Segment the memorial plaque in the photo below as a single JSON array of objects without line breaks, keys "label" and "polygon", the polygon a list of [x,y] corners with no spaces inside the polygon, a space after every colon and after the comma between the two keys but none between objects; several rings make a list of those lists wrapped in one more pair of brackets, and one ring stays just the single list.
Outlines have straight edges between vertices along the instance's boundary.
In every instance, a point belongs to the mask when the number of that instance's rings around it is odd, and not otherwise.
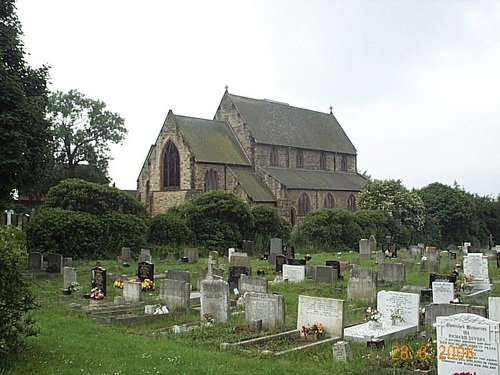
[{"label": "memorial plaque", "polygon": [[447,282],[438,282],[436,281],[432,283],[432,287],[433,303],[449,303],[454,300],[454,284]]}]

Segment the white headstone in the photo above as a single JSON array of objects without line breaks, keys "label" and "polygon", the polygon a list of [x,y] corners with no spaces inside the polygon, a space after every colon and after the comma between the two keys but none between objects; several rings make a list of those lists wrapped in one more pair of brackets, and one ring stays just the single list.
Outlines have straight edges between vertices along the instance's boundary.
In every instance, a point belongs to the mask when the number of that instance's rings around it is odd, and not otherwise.
[{"label": "white headstone", "polygon": [[432,289],[433,303],[450,303],[454,298],[454,284],[449,282],[440,282],[434,281],[432,284]]},{"label": "white headstone", "polygon": [[404,320],[405,324],[412,325],[419,327],[419,309],[420,297],[418,294],[392,291],[379,291],[377,299],[377,310],[382,313],[382,320],[390,324],[391,318],[391,311],[397,310]]},{"label": "white headstone", "polygon": [[464,256],[463,261],[463,267],[465,275],[473,275],[475,280],[485,280],[489,281],[488,265],[488,261],[486,256],[481,253],[471,253],[466,256]]},{"label": "white headstone", "polygon": [[462,249],[464,254],[468,254],[468,248],[471,247],[472,244],[469,242],[464,242],[463,245]]},{"label": "white headstone", "polygon": [[489,303],[488,314],[489,312],[489,319],[499,322],[500,322],[500,297],[489,297],[488,301]]},{"label": "white headstone", "polygon": [[297,329],[301,330],[302,326],[308,327],[317,324],[322,324],[324,328],[324,335],[327,337],[343,337],[344,319],[344,305],[345,301],[336,299],[328,298],[314,297],[299,295],[298,308]]},{"label": "white headstone", "polygon": [[284,264],[282,270],[283,279],[287,279],[290,282],[300,282],[305,280],[305,267],[303,266],[298,266],[288,265]]},{"label": "white headstone", "polygon": [[337,341],[333,346],[333,358],[338,361],[346,361],[353,358],[352,349],[349,342],[345,341]]}]

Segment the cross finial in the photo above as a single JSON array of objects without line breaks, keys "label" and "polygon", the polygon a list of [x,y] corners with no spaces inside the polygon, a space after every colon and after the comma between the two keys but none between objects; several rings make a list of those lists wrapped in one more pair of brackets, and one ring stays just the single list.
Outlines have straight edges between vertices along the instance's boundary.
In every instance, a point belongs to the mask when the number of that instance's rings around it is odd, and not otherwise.
[{"label": "cross finial", "polygon": [[226,85],[225,88],[226,91],[228,91],[228,85]]},{"label": "cross finial", "polygon": [[333,109],[331,105],[329,108],[330,110],[330,114],[333,114],[332,109]]}]

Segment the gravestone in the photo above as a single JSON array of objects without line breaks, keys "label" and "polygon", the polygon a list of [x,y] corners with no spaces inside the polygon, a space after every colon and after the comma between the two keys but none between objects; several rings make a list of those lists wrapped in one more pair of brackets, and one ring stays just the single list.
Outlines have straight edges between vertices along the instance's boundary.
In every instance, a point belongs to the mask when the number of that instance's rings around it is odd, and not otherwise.
[{"label": "gravestone", "polygon": [[228,276],[228,280],[230,290],[237,288],[239,279],[242,274],[249,276],[251,276],[251,262],[249,258],[246,253],[233,253],[229,263]]},{"label": "gravestone", "polygon": [[255,252],[255,245],[254,241],[248,240],[243,240],[242,243],[242,251],[246,253],[250,256],[254,256]]},{"label": "gravestone", "polygon": [[337,279],[338,273],[337,275],[337,270],[335,269],[331,266],[321,266],[319,265],[314,267],[314,281],[317,282],[321,282],[330,283],[336,281]]},{"label": "gravestone", "polygon": [[138,265],[137,277],[143,281],[146,279],[148,279],[152,281],[154,281],[154,264],[149,262],[150,261],[143,261],[145,262],[140,262]]},{"label": "gravestone", "polygon": [[63,265],[63,256],[59,254],[57,254],[49,253],[47,259],[47,270],[52,273],[62,273]]},{"label": "gravestone", "polygon": [[397,248],[392,237],[393,236],[386,236],[385,238],[384,251],[385,255],[391,258],[397,258]]},{"label": "gravestone", "polygon": [[100,290],[105,297],[106,295],[106,283],[107,285],[106,278],[106,273],[107,273],[106,269],[105,269],[101,267],[95,267],[91,269],[92,280],[91,278],[91,287],[92,289],[96,288]]},{"label": "gravestone", "polygon": [[500,297],[489,297],[488,300],[488,315],[489,319],[499,322],[500,322]]},{"label": "gravestone", "polygon": [[462,313],[467,313],[477,315],[485,318],[487,314],[485,306],[473,306],[466,304],[437,304],[431,303],[426,306],[425,311],[425,324],[430,326],[435,324],[437,317],[441,317],[450,316]]},{"label": "gravestone", "polygon": [[185,310],[187,313],[190,309],[190,284],[184,281],[177,280],[171,279],[162,279],[160,285],[159,299],[171,310]]},{"label": "gravestone", "polygon": [[275,272],[277,272],[281,273],[282,271],[283,264],[286,264],[287,260],[286,256],[281,254],[277,254],[275,257],[276,266],[275,268]]},{"label": "gravestone", "polygon": [[432,272],[439,273],[440,259],[439,253],[435,247],[427,247],[425,250],[424,254],[421,261],[421,271],[426,272]]},{"label": "gravestone", "polygon": [[425,304],[431,302],[432,298],[432,289],[422,289],[420,292],[420,302]]},{"label": "gravestone", "polygon": [[290,282],[301,282],[305,280],[305,266],[296,266],[284,264],[283,266],[283,270],[282,274],[284,280],[288,280]]},{"label": "gravestone", "polygon": [[276,294],[271,295],[262,293],[250,292],[245,294],[245,319],[248,325],[257,320],[262,320],[262,329],[267,330],[279,330],[283,331],[285,327],[285,305],[283,296]]},{"label": "gravestone", "polygon": [[472,253],[464,256],[463,265],[463,269],[464,275],[471,275],[475,278],[469,283],[472,287],[472,288],[467,295],[471,296],[479,294],[490,291],[491,287],[490,282],[488,268],[488,262],[487,257],[480,253]]},{"label": "gravestone", "polygon": [[289,245],[285,247],[285,252],[287,260],[288,259],[294,259],[295,257],[295,250],[294,246]]},{"label": "gravestone", "polygon": [[244,274],[241,274],[238,283],[238,289],[241,295],[243,295],[247,292],[252,292],[264,294],[268,294],[268,280],[263,278],[257,277],[248,276]]},{"label": "gravestone", "polygon": [[454,300],[454,284],[449,282],[438,282],[436,281],[432,283],[432,289],[433,303],[449,303]]},{"label": "gravestone", "polygon": [[146,262],[152,262],[152,258],[149,249],[141,249],[138,259],[138,263]]},{"label": "gravestone", "polygon": [[190,278],[190,272],[185,270],[174,270],[173,269],[165,271],[166,278],[169,279],[177,280],[185,282],[189,284],[191,283]]},{"label": "gravestone", "polygon": [[123,286],[123,296],[126,303],[140,303],[142,299],[142,286],[140,282],[138,282],[124,281]]},{"label": "gravestone", "polygon": [[216,251],[210,251],[208,254],[210,258],[211,256],[214,263],[214,265],[218,265],[218,259],[219,253]]},{"label": "gravestone", "polygon": [[208,317],[216,323],[224,323],[229,321],[230,317],[230,308],[229,285],[226,281],[218,279],[209,279],[207,278],[201,282],[201,295],[200,299],[201,305],[201,320],[206,321]]},{"label": "gravestone", "polygon": [[275,263],[276,255],[281,254],[282,254],[282,240],[279,238],[271,238],[270,241],[270,252],[268,258],[268,263],[271,265],[275,265]]},{"label": "gravestone", "polygon": [[120,260],[123,262],[128,262],[132,261],[132,257],[131,250],[129,247],[122,247],[121,252]]},{"label": "gravestone", "polygon": [[42,269],[43,260],[43,256],[42,253],[38,252],[32,252],[28,254],[28,269],[32,270],[39,271]]},{"label": "gravestone", "polygon": [[197,248],[187,248],[186,247],[184,256],[187,257],[189,265],[190,264],[195,264],[198,262],[199,258],[199,252]]},{"label": "gravestone", "polygon": [[359,253],[361,258],[371,258],[371,254],[369,240],[367,239],[361,239],[359,242]]},{"label": "gravestone", "polygon": [[464,242],[462,248],[462,250],[464,254],[468,254],[468,252],[469,248],[473,245],[469,242]]},{"label": "gravestone", "polygon": [[401,263],[382,263],[381,266],[381,278],[384,282],[395,283],[402,283],[406,282],[406,272],[405,265]]},{"label": "gravestone", "polygon": [[340,361],[344,361],[351,360],[353,357],[352,349],[349,342],[345,341],[337,341],[333,346],[333,356],[334,360]]},{"label": "gravestone", "polygon": [[305,266],[307,263],[308,262],[304,259],[300,259],[291,258],[287,259],[287,264],[290,265],[301,266]]},{"label": "gravestone", "polygon": [[376,254],[376,263],[379,264],[379,265],[384,263],[385,261],[385,257],[386,257],[383,251],[377,251]]},{"label": "gravestone", "polygon": [[75,283],[77,283],[77,273],[75,268],[69,267],[64,267],[63,270],[63,288],[66,289]]},{"label": "gravestone", "polygon": [[322,334],[326,337],[338,337],[343,338],[344,318],[344,307],[345,301],[331,298],[311,297],[312,296],[299,295],[298,306],[297,329],[301,330],[303,326],[307,327],[316,324],[322,324],[324,328],[324,333]]},{"label": "gravestone", "polygon": [[500,252],[497,252],[496,260],[497,268],[500,268]]},{"label": "gravestone", "polygon": [[377,247],[377,243],[376,239],[374,235],[371,235],[369,239],[369,246],[370,252],[371,254],[376,252]]},{"label": "gravestone", "polygon": [[429,288],[432,288],[432,283],[436,281],[445,282],[455,283],[457,279],[457,274],[453,272],[449,274],[442,274],[430,273],[429,278]]},{"label": "gravestone", "polygon": [[231,262],[232,256],[236,251],[236,249],[234,248],[228,248],[228,260],[230,264]]},{"label": "gravestone", "polygon": [[454,269],[457,261],[457,253],[455,252],[450,252],[452,251],[448,252],[448,268],[450,269]]},{"label": "gravestone", "polygon": [[488,375],[498,375],[500,372],[500,323],[489,319],[480,317],[476,315],[464,313],[446,317],[437,317],[436,327],[437,333],[438,362],[437,369],[439,375],[469,374]]},{"label": "gravestone", "polygon": [[421,248],[419,246],[413,245],[409,247],[409,254],[408,254],[410,259],[414,259],[419,258],[422,256]]},{"label": "gravestone", "polygon": [[370,304],[375,304],[377,296],[377,273],[375,270],[367,269],[353,269],[349,278],[347,286],[347,301],[362,301],[366,302]]},{"label": "gravestone", "polygon": [[330,266],[337,270],[337,279],[339,280],[343,279],[343,276],[341,274],[341,265],[339,261],[335,260],[327,260],[325,263],[326,266]]}]

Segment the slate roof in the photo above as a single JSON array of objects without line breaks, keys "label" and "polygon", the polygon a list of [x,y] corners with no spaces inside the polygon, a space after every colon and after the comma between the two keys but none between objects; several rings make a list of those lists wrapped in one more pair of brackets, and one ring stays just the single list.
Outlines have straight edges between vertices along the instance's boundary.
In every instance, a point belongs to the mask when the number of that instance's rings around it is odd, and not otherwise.
[{"label": "slate roof", "polygon": [[244,190],[251,198],[255,202],[274,202],[276,201],[271,192],[260,178],[255,174],[251,168],[239,167],[233,166],[228,168],[232,173],[240,184]]},{"label": "slate roof", "polygon": [[334,116],[330,114],[290,106],[284,103],[248,98],[227,93],[257,143],[293,147],[342,153],[356,155],[356,149]]},{"label": "slate roof", "polygon": [[269,168],[264,168],[266,172],[284,185],[289,189],[300,190],[326,190],[349,191],[357,192],[361,190],[368,180],[355,173],[317,170],[297,169]]},{"label": "slate roof", "polygon": [[233,165],[250,165],[250,163],[234,134],[228,124],[224,122],[174,115],[174,120],[181,132],[189,148],[198,162],[217,163]]}]

